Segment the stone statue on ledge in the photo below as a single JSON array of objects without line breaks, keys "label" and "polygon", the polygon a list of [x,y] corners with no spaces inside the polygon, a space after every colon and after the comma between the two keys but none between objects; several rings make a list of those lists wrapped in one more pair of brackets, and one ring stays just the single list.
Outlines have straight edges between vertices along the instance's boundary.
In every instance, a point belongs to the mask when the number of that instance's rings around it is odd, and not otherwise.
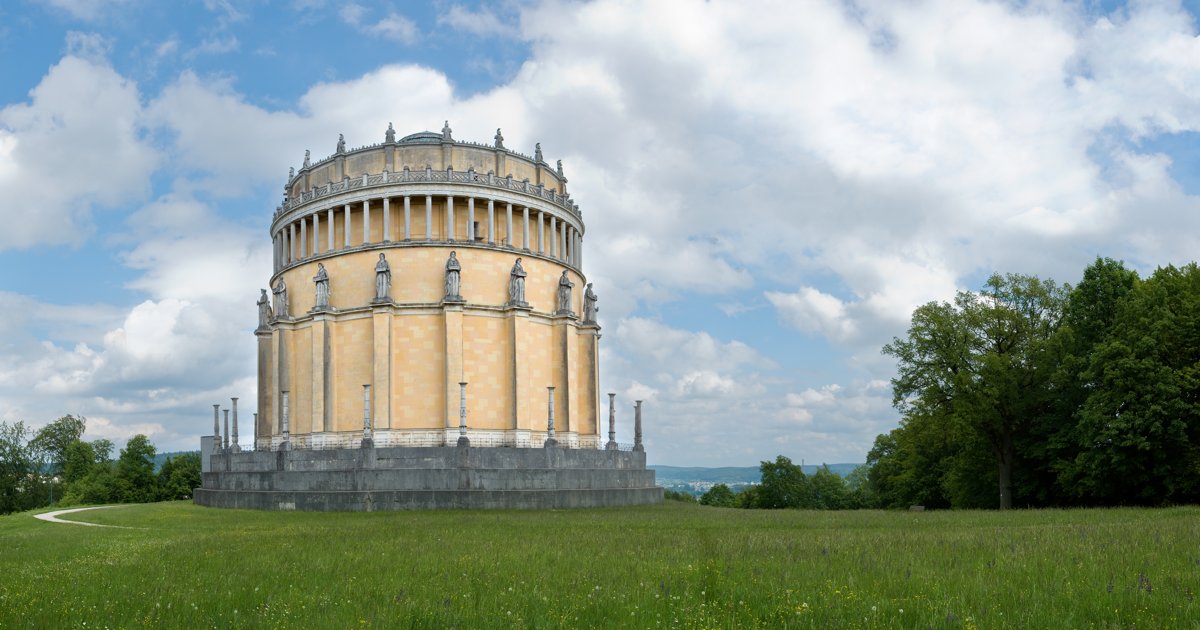
[{"label": "stone statue on ledge", "polygon": [[509,305],[524,307],[529,307],[525,300],[525,279],[527,275],[521,264],[521,259],[517,258],[513,267],[510,273],[509,294]]},{"label": "stone statue on ledge", "polygon": [[385,143],[395,143],[395,132],[393,126],[389,121],[387,129],[385,133]]},{"label": "stone statue on ledge", "polygon": [[336,147],[336,153],[345,153],[345,142],[343,134],[339,133],[339,138]]},{"label": "stone statue on ledge", "polygon": [[504,139],[500,128],[497,128],[496,133],[494,137],[495,144],[495,148],[503,149],[504,147],[503,143]]},{"label": "stone statue on ledge", "polygon": [[390,300],[388,293],[391,285],[391,273],[389,264],[386,259],[384,254],[380,252],[378,261],[375,267],[376,277],[375,285],[376,289],[375,301],[380,302],[385,302]]},{"label": "stone statue on ledge", "polygon": [[452,130],[449,126],[447,119],[442,130],[442,135],[443,141],[452,141]]},{"label": "stone statue on ledge", "polygon": [[329,286],[329,278],[323,264],[319,263],[317,275],[313,279],[316,286],[316,296],[314,310],[323,310],[329,308],[330,289]]},{"label": "stone statue on ledge", "polygon": [[445,294],[444,301],[449,302],[462,302],[464,301],[460,293],[460,278],[461,266],[456,256],[456,252],[452,251],[446,264],[445,281]]},{"label": "stone statue on ledge", "polygon": [[584,296],[583,317],[584,323],[595,323],[598,310],[596,303],[598,299],[592,288],[592,283],[587,283]]},{"label": "stone statue on ledge", "polygon": [[535,154],[534,159],[536,163],[543,163],[543,155],[540,143],[535,143]]},{"label": "stone statue on ledge", "polygon": [[560,278],[558,285],[558,308],[557,312],[560,314],[573,314],[571,307],[572,290],[574,285],[570,280],[568,276],[568,272],[564,270]]},{"label": "stone statue on ledge", "polygon": [[301,168],[308,169],[311,165],[311,159],[310,150],[306,149],[303,163]]},{"label": "stone statue on ledge", "polygon": [[287,289],[284,281],[281,277],[273,289],[275,298],[274,302],[275,314],[275,319],[285,319],[289,317],[288,310],[288,306]]},{"label": "stone statue on ledge", "polygon": [[261,289],[260,299],[257,302],[259,317],[258,329],[263,329],[268,328],[271,322],[272,312],[270,302],[266,289]]}]

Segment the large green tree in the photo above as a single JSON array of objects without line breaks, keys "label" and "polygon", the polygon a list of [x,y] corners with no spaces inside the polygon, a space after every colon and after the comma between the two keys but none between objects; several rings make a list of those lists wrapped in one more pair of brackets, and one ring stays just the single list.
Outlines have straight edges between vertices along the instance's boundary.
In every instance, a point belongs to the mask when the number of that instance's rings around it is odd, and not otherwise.
[{"label": "large green tree", "polygon": [[1087,428],[1080,423],[1081,412],[1088,397],[1099,385],[1089,372],[1093,353],[1110,335],[1120,307],[1141,281],[1136,274],[1121,262],[1106,258],[1098,258],[1084,270],[1081,280],[1070,291],[1060,327],[1052,344],[1056,364],[1050,381],[1054,393],[1048,413],[1038,416],[1018,442],[1018,449],[1029,463],[1021,482],[1021,492],[1036,505],[1060,505],[1087,502],[1078,491],[1079,472],[1076,461],[1081,445],[1089,440],[1082,434]]},{"label": "large green tree", "polygon": [[[893,402],[906,418],[935,418],[960,438],[958,454],[969,462],[978,460],[968,448],[976,442],[986,445],[995,465],[1000,509],[1012,507],[1012,478],[1017,459],[1016,439],[1038,416],[1045,413],[1052,395],[1049,381],[1051,362],[1050,340],[1060,324],[1068,288],[1031,276],[1009,274],[991,276],[981,292],[960,292],[953,303],[929,303],[915,310],[907,338],[896,338],[882,350],[898,360],[897,376],[893,380]],[[971,476],[961,476],[960,481],[971,481]]]},{"label": "large green tree", "polygon": [[1076,433],[1078,453],[1067,472],[1077,494],[1088,502],[1111,504],[1133,503],[1148,504],[1200,501],[1200,268],[1193,264],[1182,268],[1164,267],[1139,284],[1121,302],[1108,335],[1092,351],[1081,379],[1089,385],[1086,399],[1080,411]]},{"label": "large green tree", "polygon": [[156,450],[146,436],[139,434],[132,437],[121,452],[116,465],[116,475],[120,501],[125,502],[147,502],[156,501],[158,492],[153,460]]},{"label": "large green tree", "polygon": [[35,436],[30,443],[30,448],[41,457],[44,462],[49,463],[52,474],[58,474],[62,472],[68,449],[73,444],[80,441],[86,427],[86,421],[84,417],[67,414],[49,423],[37,431]]},{"label": "large green tree", "polygon": [[737,496],[725,483],[717,483],[704,493],[700,499],[700,504],[717,507],[735,507],[737,504]]},{"label": "large green tree", "polygon": [[194,489],[201,485],[201,462],[199,453],[185,453],[167,459],[158,472],[159,499],[166,500],[190,499]]},{"label": "large green tree", "polygon": [[756,498],[758,503],[754,507],[769,509],[792,508],[811,508],[813,503],[812,490],[800,466],[795,464],[787,457],[779,455],[774,462],[764,461],[760,464],[761,481]]},{"label": "large green tree", "polygon": [[29,432],[22,421],[12,422],[0,422],[0,514],[29,509],[35,505],[31,490],[35,478],[36,466],[27,443]]}]

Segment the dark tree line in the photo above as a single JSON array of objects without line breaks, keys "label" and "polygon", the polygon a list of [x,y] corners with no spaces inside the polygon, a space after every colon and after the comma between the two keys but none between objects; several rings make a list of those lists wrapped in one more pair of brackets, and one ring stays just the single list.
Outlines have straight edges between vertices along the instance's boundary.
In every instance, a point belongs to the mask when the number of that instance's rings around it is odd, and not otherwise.
[{"label": "dark tree line", "polygon": [[720,483],[701,496],[700,503],[721,507],[831,509],[883,507],[978,508],[1200,504],[1200,267],[1162,267],[1145,280],[1112,259],[1096,259],[1074,288],[1026,275],[993,275],[979,292],[960,292],[952,302],[931,302],[915,310],[908,333],[882,348],[899,363],[893,383],[893,402],[903,415],[898,428],[877,437],[865,463],[844,480],[825,469],[807,476],[785,456],[761,464],[762,482],[737,493]]},{"label": "dark tree line", "polygon": [[[716,507],[730,507],[748,509],[795,509],[836,510],[875,507],[876,503],[867,482],[865,466],[857,468],[845,479],[824,465],[810,475],[804,473],[801,467],[782,454],[773,461],[765,461],[760,464],[761,482],[736,492],[725,484],[715,484],[698,499],[700,504]],[[664,496],[669,499],[695,502],[696,498],[689,494],[669,491]]]},{"label": "dark tree line", "polygon": [[1200,502],[1200,271],[1194,263],[1181,268],[1164,267],[1145,280],[1116,260],[1098,259],[1085,270],[1081,282],[1073,288],[1025,275],[992,276],[980,292],[960,292],[952,303],[929,303],[915,310],[907,337],[895,339],[882,350],[898,360],[898,372],[893,381],[894,403],[903,415],[899,428],[878,437],[868,457],[868,483],[880,506],[966,507],[1152,505]]},{"label": "dark tree line", "polygon": [[0,422],[0,514],[26,510],[52,504],[70,505],[127,502],[144,502],[190,498],[193,488],[200,486],[200,459],[197,453],[184,454],[168,459],[156,474],[154,464],[155,448],[144,435],[133,436],[115,460],[111,459],[114,445],[107,440],[82,441],[87,421],[82,417],[66,415],[33,432],[21,422]]}]

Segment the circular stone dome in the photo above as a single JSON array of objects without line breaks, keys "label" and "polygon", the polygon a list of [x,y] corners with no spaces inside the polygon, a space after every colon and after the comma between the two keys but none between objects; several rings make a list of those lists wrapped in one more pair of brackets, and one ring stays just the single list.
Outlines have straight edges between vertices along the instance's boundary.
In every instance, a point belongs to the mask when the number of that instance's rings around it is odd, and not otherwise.
[{"label": "circular stone dome", "polygon": [[443,138],[441,134],[428,131],[423,131],[406,136],[399,141],[402,143],[440,143]]}]

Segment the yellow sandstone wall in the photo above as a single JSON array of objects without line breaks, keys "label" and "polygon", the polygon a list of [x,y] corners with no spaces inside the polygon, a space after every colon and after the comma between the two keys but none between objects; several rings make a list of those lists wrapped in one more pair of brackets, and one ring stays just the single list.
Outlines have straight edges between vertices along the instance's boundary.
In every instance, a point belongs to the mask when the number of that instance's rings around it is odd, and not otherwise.
[{"label": "yellow sandstone wall", "polygon": [[[330,278],[332,314],[322,315],[324,323],[308,319],[315,297],[313,278],[317,271],[316,260],[284,271],[293,323],[277,323],[287,349],[283,369],[291,393],[291,434],[324,431],[323,409],[331,410],[330,431],[359,431],[362,426],[362,384],[371,383],[376,429],[436,429],[457,426],[458,380],[468,381],[468,425],[473,429],[523,429],[541,432],[545,428],[547,384],[556,386],[556,428],[590,434],[596,432],[595,336],[572,319],[550,316],[557,305],[558,278],[564,266],[528,255],[522,261],[527,272],[526,297],[535,312],[505,310],[510,269],[518,253],[441,244],[434,246],[406,246],[350,252],[322,259]],[[462,293],[469,303],[463,307],[443,308],[444,264],[453,246],[462,266]],[[393,274],[392,299],[400,305],[370,306],[375,294],[374,268],[381,250],[386,254]],[[269,335],[260,350],[267,366],[260,370],[266,392],[260,431],[270,431],[273,354]],[[569,270],[574,285],[572,309],[581,311],[583,277]],[[329,327],[329,386],[325,385],[323,325]]]}]

